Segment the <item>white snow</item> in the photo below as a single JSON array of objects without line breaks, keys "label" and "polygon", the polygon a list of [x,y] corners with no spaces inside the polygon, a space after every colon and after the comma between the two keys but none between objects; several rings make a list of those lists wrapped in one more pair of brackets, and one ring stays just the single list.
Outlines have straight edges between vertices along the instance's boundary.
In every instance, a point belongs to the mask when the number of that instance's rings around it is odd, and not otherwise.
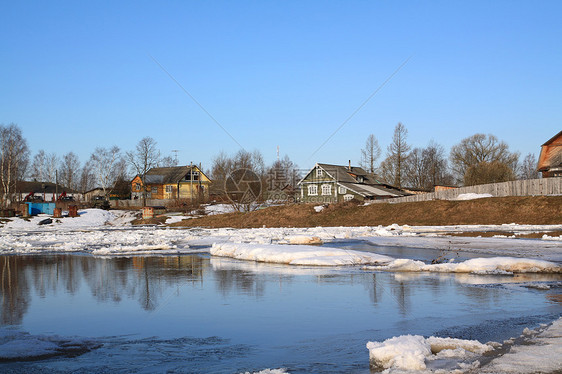
[{"label": "white snow", "polygon": [[466,193],[464,194],[459,194],[456,198],[455,200],[469,200],[476,199],[493,197],[493,195],[489,194],[484,194],[470,193]]},{"label": "white snow", "polygon": [[393,259],[387,256],[364,252],[349,250],[302,245],[288,245],[254,244],[220,243],[215,243],[210,250],[211,255],[252,261],[278,263],[293,265],[330,266],[387,263]]},{"label": "white snow", "polygon": [[381,267],[381,269],[392,271],[405,271],[416,272],[421,271],[451,273],[499,274],[528,273],[562,273],[562,267],[552,262],[541,260],[523,258],[503,257],[496,257],[492,258],[476,258],[457,263],[427,264],[421,261],[406,259],[396,259]]},{"label": "white snow", "polygon": [[491,345],[483,344],[474,340],[463,340],[459,339],[431,337],[427,338],[417,335],[406,335],[388,339],[381,343],[377,342],[368,342],[366,346],[369,351],[370,362],[372,366],[386,369],[413,370],[418,371],[426,369],[428,361],[432,361],[446,359],[456,367],[446,368],[450,370],[459,368],[457,361],[462,361],[468,359],[473,359],[486,352],[493,350]]},{"label": "white snow", "polygon": [[[369,351],[370,364],[377,369],[385,369],[383,373],[447,373],[451,372],[460,373],[474,372],[483,373],[553,373],[562,370],[562,317],[547,326],[542,326],[535,330],[525,329],[519,340],[513,338],[506,341],[502,344],[491,342],[484,344],[474,340],[467,340],[432,337],[426,338],[416,335],[405,335],[391,338],[381,342],[368,342],[366,346]],[[494,352],[495,348],[498,356],[487,363],[481,366],[481,356],[486,353]],[[503,350],[508,352],[500,355]]]},{"label": "white snow", "polygon": [[323,205],[319,205],[321,206],[315,206],[314,209],[317,213],[319,213],[325,209],[325,206]]}]

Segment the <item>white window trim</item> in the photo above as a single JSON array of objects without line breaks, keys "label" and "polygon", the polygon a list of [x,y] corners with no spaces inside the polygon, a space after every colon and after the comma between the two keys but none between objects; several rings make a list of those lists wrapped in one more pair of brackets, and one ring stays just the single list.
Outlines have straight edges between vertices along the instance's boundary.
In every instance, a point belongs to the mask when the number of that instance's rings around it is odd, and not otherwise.
[{"label": "white window trim", "polygon": [[342,186],[339,186],[339,194],[341,194],[345,195],[347,192],[347,188]]},{"label": "white window trim", "polygon": [[308,188],[308,195],[311,196],[317,196],[318,194],[318,186],[316,185],[309,185]]},{"label": "white window trim", "polygon": [[316,171],[316,176],[318,177],[322,177],[323,175],[323,169],[319,168],[317,168]]},{"label": "white window trim", "polygon": [[355,197],[351,194],[346,194],[344,197],[344,201],[349,201],[353,199]]},{"label": "white window trim", "polygon": [[332,193],[332,185],[328,184],[323,184],[321,187],[321,191],[323,196],[330,196]]}]

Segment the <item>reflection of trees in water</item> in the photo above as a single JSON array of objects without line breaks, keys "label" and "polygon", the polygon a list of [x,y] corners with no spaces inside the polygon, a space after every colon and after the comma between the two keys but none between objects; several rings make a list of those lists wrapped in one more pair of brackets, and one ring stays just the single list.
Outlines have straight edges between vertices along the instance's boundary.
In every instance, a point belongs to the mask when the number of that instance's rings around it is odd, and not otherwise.
[{"label": "reflection of trees in water", "polygon": [[20,324],[29,306],[32,291],[42,297],[62,291],[72,295],[77,293],[83,281],[98,302],[119,302],[124,298],[136,299],[144,310],[156,309],[160,297],[166,289],[184,282],[203,282],[204,259],[197,256],[114,258],[98,258],[76,255],[54,255],[50,256],[0,256],[1,274],[1,314],[0,323],[4,325]]},{"label": "reflection of trees in water", "polygon": [[260,279],[261,277],[259,274],[248,271],[235,269],[215,269],[215,276],[217,280],[217,287],[223,295],[227,295],[234,290],[235,291],[241,291],[243,294],[251,296],[260,297],[264,295],[265,291],[265,280]]},{"label": "reflection of trees in water", "polygon": [[24,272],[25,266],[24,261],[15,256],[2,256],[0,261],[1,267],[1,281],[0,285],[1,289],[1,314],[0,323],[3,325],[13,325],[22,323],[23,316],[27,310],[30,301],[29,292],[29,286]]}]

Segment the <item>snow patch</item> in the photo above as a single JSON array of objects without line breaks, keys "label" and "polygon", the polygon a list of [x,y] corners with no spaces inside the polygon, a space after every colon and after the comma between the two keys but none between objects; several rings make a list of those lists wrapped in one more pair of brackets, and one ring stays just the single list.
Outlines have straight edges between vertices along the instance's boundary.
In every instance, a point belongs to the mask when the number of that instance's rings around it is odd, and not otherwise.
[{"label": "snow patch", "polygon": [[476,199],[493,197],[493,195],[489,194],[484,194],[470,193],[466,193],[464,194],[460,194],[454,199],[457,200],[469,200]]}]

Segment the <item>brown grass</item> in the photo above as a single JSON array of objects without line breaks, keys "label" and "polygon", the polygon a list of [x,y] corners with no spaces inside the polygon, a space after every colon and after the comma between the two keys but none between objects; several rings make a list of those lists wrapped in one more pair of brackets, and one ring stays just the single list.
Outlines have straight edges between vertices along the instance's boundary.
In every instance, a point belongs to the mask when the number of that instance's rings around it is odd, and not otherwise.
[{"label": "brown grass", "polygon": [[363,226],[389,225],[395,223],[402,225],[429,225],[506,224],[510,223],[527,224],[562,224],[562,196],[537,196],[535,197],[512,197],[488,198],[465,201],[434,201],[392,204],[387,203],[364,206],[348,203],[332,204],[318,214],[314,209],[315,204],[306,204],[272,207],[248,213],[233,213],[210,216],[187,220],[175,224],[172,226],[249,228],[264,227]]}]

